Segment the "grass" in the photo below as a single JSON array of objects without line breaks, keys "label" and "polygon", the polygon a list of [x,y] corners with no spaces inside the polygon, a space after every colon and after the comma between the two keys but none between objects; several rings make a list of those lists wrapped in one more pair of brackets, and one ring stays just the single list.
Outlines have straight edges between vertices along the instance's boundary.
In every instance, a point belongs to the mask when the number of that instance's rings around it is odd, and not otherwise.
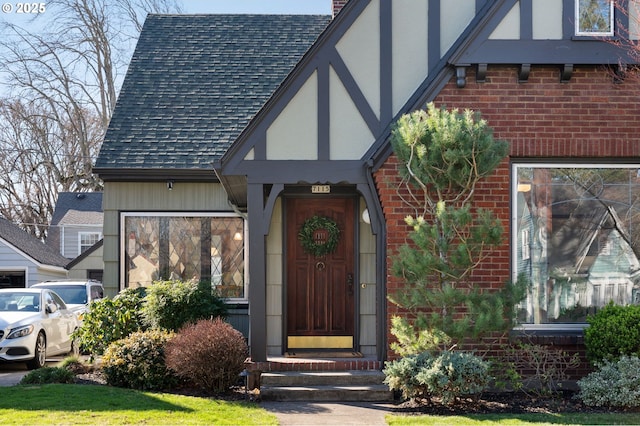
[{"label": "grass", "polygon": [[387,425],[394,426],[425,425],[470,426],[479,425],[534,425],[538,426],[547,425],[634,425],[640,424],[640,413],[573,413],[551,414],[496,414],[457,416],[410,415],[386,415]]},{"label": "grass", "polygon": [[[245,401],[230,401],[151,392],[145,392],[113,387],[96,385],[47,384],[43,385],[23,385],[0,388],[0,417],[3,425],[22,425],[27,424],[50,425],[54,424],[75,425],[81,424],[120,425],[142,424],[149,425],[198,425],[202,424],[229,425],[278,425],[277,417],[263,409],[257,404]],[[537,425],[589,425],[640,424],[640,413],[573,413],[551,414],[497,414],[454,416],[414,415],[386,415],[386,421],[389,426],[424,425]]]},{"label": "grass", "polygon": [[157,425],[207,424],[224,425],[278,425],[277,417],[257,405],[247,401],[228,401],[179,395],[138,391],[107,386],[93,385],[49,384],[45,385],[23,385],[7,387],[0,387],[0,417],[3,425],[17,425],[32,424],[45,425],[56,424],[127,425],[134,424]]}]

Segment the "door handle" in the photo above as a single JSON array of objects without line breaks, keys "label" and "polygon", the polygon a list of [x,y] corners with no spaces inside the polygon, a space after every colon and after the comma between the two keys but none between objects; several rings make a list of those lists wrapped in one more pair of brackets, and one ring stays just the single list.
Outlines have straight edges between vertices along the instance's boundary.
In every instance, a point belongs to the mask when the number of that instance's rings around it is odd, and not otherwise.
[{"label": "door handle", "polygon": [[351,297],[354,293],[354,277],[352,273],[348,273],[347,276],[347,287],[348,293]]}]

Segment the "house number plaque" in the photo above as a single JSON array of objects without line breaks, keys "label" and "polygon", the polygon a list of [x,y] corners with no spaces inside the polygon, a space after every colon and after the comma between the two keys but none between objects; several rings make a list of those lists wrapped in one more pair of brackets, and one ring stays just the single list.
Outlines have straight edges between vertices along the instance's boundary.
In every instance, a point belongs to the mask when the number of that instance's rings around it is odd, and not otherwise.
[{"label": "house number plaque", "polygon": [[312,185],[311,188],[311,192],[314,193],[330,193],[330,185]]}]

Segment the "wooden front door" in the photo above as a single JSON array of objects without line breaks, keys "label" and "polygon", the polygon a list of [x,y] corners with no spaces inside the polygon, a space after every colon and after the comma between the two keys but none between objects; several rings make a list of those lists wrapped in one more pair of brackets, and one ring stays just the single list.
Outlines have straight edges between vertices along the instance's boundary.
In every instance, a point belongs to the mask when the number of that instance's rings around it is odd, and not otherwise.
[{"label": "wooden front door", "polygon": [[[286,248],[287,270],[286,302],[287,310],[287,349],[318,348],[326,349],[341,348],[354,348],[354,248],[354,224],[355,198],[289,198],[287,202]],[[306,253],[299,238],[299,234],[305,222],[315,216],[330,219],[336,223],[340,231],[336,248],[333,252],[318,256]],[[328,235],[326,230],[318,229],[314,236],[317,240],[317,244],[322,244]]]}]

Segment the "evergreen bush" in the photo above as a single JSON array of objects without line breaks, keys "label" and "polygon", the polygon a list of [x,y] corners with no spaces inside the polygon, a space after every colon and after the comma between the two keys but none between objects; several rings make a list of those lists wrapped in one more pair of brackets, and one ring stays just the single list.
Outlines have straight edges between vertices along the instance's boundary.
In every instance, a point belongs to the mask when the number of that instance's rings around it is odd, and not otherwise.
[{"label": "evergreen bush", "polygon": [[177,379],[165,365],[165,345],[174,334],[160,330],[150,330],[142,332],[135,332],[128,337],[112,343],[106,350],[102,359],[102,371],[108,384],[115,386],[143,390],[158,390],[169,389],[177,383]]},{"label": "evergreen bush", "polygon": [[435,357],[428,353],[416,354],[386,364],[384,371],[386,376],[385,381],[392,390],[400,390],[405,398],[426,399],[438,398],[443,405],[450,405],[462,397],[476,395],[486,389],[490,382],[489,369],[489,364],[477,356],[470,353],[454,351],[444,351]]},{"label": "evergreen bush", "polygon": [[126,289],[122,291],[113,299],[106,298],[92,302],[88,312],[84,314],[82,325],[73,333],[73,337],[78,344],[81,352],[91,354],[92,358],[97,355],[102,355],[106,349],[111,343],[126,337],[132,333],[144,329],[140,312],[143,302],[144,288],[137,289]]},{"label": "evergreen bush", "polygon": [[54,383],[71,384],[75,382],[75,374],[71,371],[65,368],[57,367],[44,367],[31,371],[22,378],[19,384],[25,385],[28,384],[50,384]]},{"label": "evergreen bush", "polygon": [[202,319],[209,319],[217,317],[226,317],[227,312],[224,300],[215,293],[208,282],[184,281],[157,281],[147,288],[147,293],[142,311],[146,324],[151,328],[159,328],[171,331],[176,331],[186,324],[195,322]]},{"label": "evergreen bush", "polygon": [[445,110],[430,103],[423,109],[401,116],[392,128],[391,145],[399,161],[399,173],[404,181],[398,190],[401,198],[416,214],[404,218],[411,231],[408,236],[409,243],[402,245],[394,255],[391,272],[406,283],[401,290],[389,294],[389,300],[407,312],[408,323],[396,322],[391,334],[404,338],[397,348],[413,350],[423,347],[432,339],[448,344],[449,339],[458,344],[470,338],[478,338],[493,332],[504,332],[512,326],[515,318],[515,305],[526,296],[526,280],[521,278],[515,283],[507,283],[499,290],[488,291],[473,277],[473,270],[481,263],[489,260],[493,252],[502,245],[503,228],[499,217],[493,211],[476,206],[473,199],[478,183],[492,174],[508,154],[508,143],[494,139],[491,127],[474,111]]},{"label": "evergreen bush", "polygon": [[640,407],[640,359],[636,356],[631,356],[623,355],[616,361],[610,361],[606,360],[599,365],[598,369],[577,382],[580,389],[578,396],[584,403],[590,406],[625,408],[635,408]]},{"label": "evergreen bush", "polygon": [[404,399],[429,399],[429,395],[422,384],[418,382],[416,378],[419,372],[425,368],[429,368],[433,363],[434,357],[429,351],[416,354],[412,354],[393,361],[386,362],[383,371],[385,375],[384,383],[388,385],[391,390],[400,391]]},{"label": "evergreen bush", "polygon": [[614,361],[625,355],[633,355],[640,356],[640,305],[619,306],[611,302],[594,315],[588,316],[587,321],[589,325],[584,332],[584,340],[587,357],[594,365],[605,360]]},{"label": "evergreen bush", "polygon": [[238,381],[239,375],[243,370],[248,351],[243,335],[221,319],[217,318],[213,320],[201,320],[194,324],[189,324],[179,330],[177,334],[166,346],[166,365],[178,376],[189,381],[202,389],[219,393],[225,392]]}]

